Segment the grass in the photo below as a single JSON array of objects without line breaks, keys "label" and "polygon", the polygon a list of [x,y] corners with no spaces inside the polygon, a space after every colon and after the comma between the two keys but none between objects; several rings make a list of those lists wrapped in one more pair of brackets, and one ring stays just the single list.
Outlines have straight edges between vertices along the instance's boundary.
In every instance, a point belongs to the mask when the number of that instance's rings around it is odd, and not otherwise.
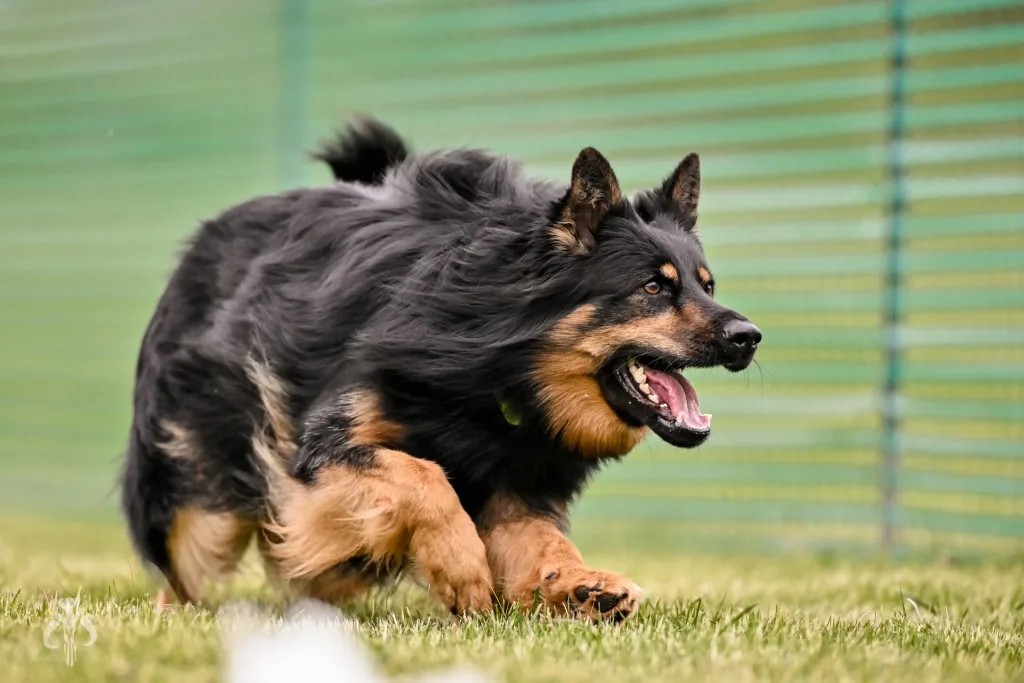
[{"label": "grass", "polygon": [[[593,564],[625,572],[646,588],[650,599],[637,616],[621,627],[580,624],[506,611],[457,623],[442,615],[418,587],[407,586],[346,608],[383,669],[397,675],[462,664],[474,664],[499,681],[812,681],[1024,681],[1024,563],[1005,560],[983,564],[895,564],[873,559],[841,560],[810,556],[762,558],[652,555],[635,552],[602,555],[591,552]],[[163,680],[216,681],[222,676],[223,647],[217,612],[243,599],[279,614],[286,606],[263,585],[253,560],[234,583],[218,591],[212,609],[179,609],[157,614],[150,605],[155,584],[139,567],[116,524],[0,517],[0,659],[4,683],[103,680],[159,681]],[[97,640],[71,668],[42,645],[42,630],[53,618],[57,598],[80,592],[84,611],[96,626]]]}]

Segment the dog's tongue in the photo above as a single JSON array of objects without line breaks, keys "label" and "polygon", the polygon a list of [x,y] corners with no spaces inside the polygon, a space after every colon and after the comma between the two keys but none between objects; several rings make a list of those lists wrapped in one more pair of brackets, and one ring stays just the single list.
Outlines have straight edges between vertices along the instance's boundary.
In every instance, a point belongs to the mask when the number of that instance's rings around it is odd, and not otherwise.
[{"label": "dog's tongue", "polygon": [[664,373],[645,366],[644,371],[648,382],[657,394],[668,407],[668,411],[674,419],[694,431],[705,431],[710,428],[711,416],[700,412],[698,398],[695,390],[691,383],[682,375],[674,373]]}]

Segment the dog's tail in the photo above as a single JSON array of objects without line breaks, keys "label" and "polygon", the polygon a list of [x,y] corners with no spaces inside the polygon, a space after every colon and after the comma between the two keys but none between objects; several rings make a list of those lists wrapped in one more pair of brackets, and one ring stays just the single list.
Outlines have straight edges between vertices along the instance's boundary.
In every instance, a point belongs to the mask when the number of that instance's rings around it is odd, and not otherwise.
[{"label": "dog's tail", "polygon": [[313,158],[324,162],[329,166],[337,180],[372,185],[380,184],[389,170],[404,161],[411,154],[407,145],[395,131],[376,119],[365,117],[354,120],[332,140],[325,143],[313,154]]}]

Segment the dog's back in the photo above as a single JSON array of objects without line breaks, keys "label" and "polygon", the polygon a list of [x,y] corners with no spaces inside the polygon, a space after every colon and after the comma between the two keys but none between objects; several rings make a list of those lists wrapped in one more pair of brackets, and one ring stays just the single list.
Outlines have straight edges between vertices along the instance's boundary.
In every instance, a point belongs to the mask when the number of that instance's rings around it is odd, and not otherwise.
[{"label": "dog's back", "polygon": [[[133,416],[122,480],[122,501],[132,538],[142,557],[164,571],[178,595],[195,595],[199,588],[187,574],[227,571],[235,560],[214,547],[239,546],[250,538],[254,521],[265,514],[266,478],[252,455],[250,433],[268,418],[244,355],[238,358],[236,341],[225,337],[239,334],[239,327],[228,323],[240,305],[259,305],[250,289],[259,261],[281,247],[289,225],[304,212],[332,203],[355,205],[366,198],[357,188],[296,191],[246,202],[203,224],[188,246],[159,303],[146,331],[137,365]],[[315,155],[330,166],[339,182],[380,184],[390,167],[407,159],[408,151],[397,135],[379,123],[371,123],[352,128]],[[185,563],[209,564],[202,546],[208,546],[220,566],[173,568],[168,548],[181,543]],[[368,307],[349,311],[353,327],[366,320]],[[211,516],[199,510],[220,510],[224,514]]]}]

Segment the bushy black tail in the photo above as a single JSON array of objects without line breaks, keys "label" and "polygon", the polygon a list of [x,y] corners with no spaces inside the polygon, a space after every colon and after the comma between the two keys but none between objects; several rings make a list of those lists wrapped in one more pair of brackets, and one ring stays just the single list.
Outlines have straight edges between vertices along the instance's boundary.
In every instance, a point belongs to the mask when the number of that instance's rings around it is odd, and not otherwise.
[{"label": "bushy black tail", "polygon": [[380,184],[389,170],[404,161],[410,154],[406,144],[396,132],[378,120],[371,118],[361,118],[351,122],[346,129],[340,132],[335,139],[324,144],[311,156],[328,164],[337,180],[371,185]]}]

